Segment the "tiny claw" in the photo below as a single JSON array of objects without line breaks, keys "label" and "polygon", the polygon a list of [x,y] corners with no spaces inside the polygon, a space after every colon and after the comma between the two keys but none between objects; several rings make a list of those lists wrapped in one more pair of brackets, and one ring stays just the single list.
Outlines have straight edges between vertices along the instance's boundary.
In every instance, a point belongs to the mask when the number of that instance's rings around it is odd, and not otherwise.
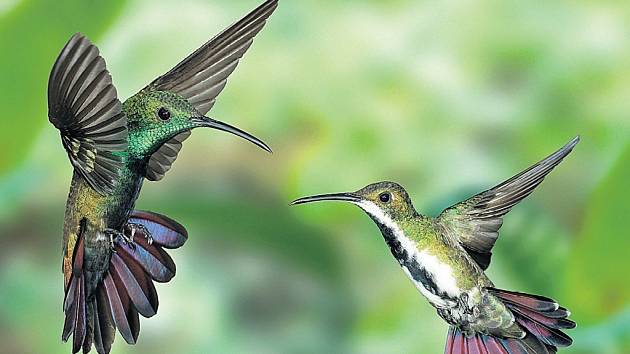
[{"label": "tiny claw", "polygon": [[145,225],[137,223],[129,223],[125,226],[131,230],[132,239],[137,230],[142,230],[142,232],[149,245],[152,245],[153,241],[153,238],[150,231],[145,227]]},{"label": "tiny claw", "polygon": [[135,251],[136,247],[136,246],[133,240],[133,230],[132,233],[131,237],[127,237],[124,233],[121,233],[118,235],[123,243],[128,246],[131,250]]},{"label": "tiny claw", "polygon": [[133,234],[131,238],[124,238],[126,243],[130,248],[131,250],[135,251],[136,249],[136,245],[133,239]]},{"label": "tiny claw", "polygon": [[112,253],[117,253],[116,248],[115,250],[114,234],[110,232],[109,237],[110,246]]}]

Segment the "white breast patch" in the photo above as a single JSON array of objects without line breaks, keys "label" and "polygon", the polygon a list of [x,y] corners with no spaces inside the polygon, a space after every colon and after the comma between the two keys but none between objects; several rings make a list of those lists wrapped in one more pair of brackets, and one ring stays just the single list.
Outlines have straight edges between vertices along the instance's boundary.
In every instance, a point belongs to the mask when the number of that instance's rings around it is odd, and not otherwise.
[{"label": "white breast patch", "polygon": [[[391,231],[411,259],[415,263],[429,274],[435,283],[440,292],[444,292],[451,297],[458,297],[461,293],[454,276],[452,268],[448,265],[439,261],[439,259],[425,250],[419,251],[415,242],[407,237],[397,224],[376,205],[371,202],[363,201],[356,204],[362,209],[376,219]],[[421,283],[415,280],[409,270],[406,266],[402,266],[403,271],[411,280],[419,291],[436,307],[441,308],[453,306],[454,302],[442,298],[434,294]]]}]

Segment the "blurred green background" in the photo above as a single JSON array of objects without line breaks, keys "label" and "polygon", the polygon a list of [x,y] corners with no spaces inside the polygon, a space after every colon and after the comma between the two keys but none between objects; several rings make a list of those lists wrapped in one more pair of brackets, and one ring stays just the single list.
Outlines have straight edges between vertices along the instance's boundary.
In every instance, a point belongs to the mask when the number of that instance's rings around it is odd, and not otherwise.
[{"label": "blurred green background", "polygon": [[[534,194],[507,216],[489,273],[498,287],[549,295],[571,309],[579,327],[571,332],[575,344],[563,353],[630,353],[630,233],[628,229],[630,206],[630,6],[622,1],[525,2],[521,1],[345,1],[284,0],[233,75],[210,115],[263,137],[276,151],[271,156],[234,137],[212,131],[194,131],[174,168],[161,183],[146,183],[136,207],[164,213],[186,225],[191,235],[186,246],[171,253],[178,265],[178,275],[171,283],[158,285],[161,307],[155,318],[143,321],[139,344],[130,348],[118,335],[113,353],[442,353],[447,327],[399,270],[372,221],[356,208],[335,203],[289,208],[286,202],[302,195],[352,190],[382,179],[394,180],[406,186],[419,210],[431,215],[518,172],[580,134],[583,141]],[[72,172],[56,131],[46,119],[46,82],[54,59],[71,34],[81,30],[100,46],[121,98],[127,98],[258,4],[256,0],[136,0],[96,1],[0,0],[0,298],[0,353],[69,353],[71,347],[60,342],[62,311],[61,241],[64,205]]]}]

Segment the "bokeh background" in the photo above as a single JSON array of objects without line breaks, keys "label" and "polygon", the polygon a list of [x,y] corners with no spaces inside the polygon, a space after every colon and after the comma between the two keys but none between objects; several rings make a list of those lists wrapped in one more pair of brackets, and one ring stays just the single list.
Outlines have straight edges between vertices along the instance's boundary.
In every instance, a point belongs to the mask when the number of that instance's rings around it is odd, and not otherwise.
[{"label": "bokeh background", "polygon": [[[266,140],[276,151],[271,156],[236,138],[213,131],[194,131],[173,169],[161,183],[146,183],[136,207],[164,213],[186,225],[191,235],[186,246],[171,253],[178,265],[178,274],[171,283],[158,285],[161,307],[155,318],[144,320],[138,345],[130,347],[118,336],[113,353],[442,353],[447,327],[399,270],[372,221],[353,206],[332,203],[289,208],[287,202],[302,195],[353,190],[375,181],[389,179],[405,185],[419,210],[435,216],[441,209],[508,178],[580,134],[583,141],[534,193],[507,216],[489,273],[499,287],[553,296],[571,309],[578,328],[570,332],[575,344],[563,353],[630,353],[630,185],[630,8],[624,1],[448,1],[284,0],[230,80],[210,115],[243,128]],[[62,309],[61,241],[64,205],[72,172],[56,130],[47,122],[46,83],[54,59],[71,34],[81,30],[101,48],[122,99],[130,96],[225,27],[259,4],[257,0],[134,0],[96,1],[0,0],[0,353],[69,353],[70,346],[61,343]]]}]

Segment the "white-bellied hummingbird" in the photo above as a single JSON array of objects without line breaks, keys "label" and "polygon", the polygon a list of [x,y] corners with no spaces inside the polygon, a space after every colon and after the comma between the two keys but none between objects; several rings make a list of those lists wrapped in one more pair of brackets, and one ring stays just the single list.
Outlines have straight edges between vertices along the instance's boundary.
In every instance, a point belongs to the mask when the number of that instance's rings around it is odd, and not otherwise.
[{"label": "white-bellied hummingbird", "polygon": [[494,187],[446,209],[436,218],[425,216],[416,211],[408,194],[398,183],[382,182],[371,184],[355,192],[317,195],[294,200],[291,205],[321,201],[342,201],[355,204],[367,213],[378,226],[393,256],[419,291],[437,310],[438,315],[450,325],[445,354],[485,353],[490,354],[534,354],[555,353],[558,347],[569,346],[573,340],[560,330],[575,328],[575,323],[567,318],[571,313],[555,301],[546,297],[498,289],[485,273],[490,263],[492,248],[497,240],[504,216],[518,203],[530,194],[543,181],[544,177],[568,155],[580,140],[576,137],[554,153],[518,174]]}]

